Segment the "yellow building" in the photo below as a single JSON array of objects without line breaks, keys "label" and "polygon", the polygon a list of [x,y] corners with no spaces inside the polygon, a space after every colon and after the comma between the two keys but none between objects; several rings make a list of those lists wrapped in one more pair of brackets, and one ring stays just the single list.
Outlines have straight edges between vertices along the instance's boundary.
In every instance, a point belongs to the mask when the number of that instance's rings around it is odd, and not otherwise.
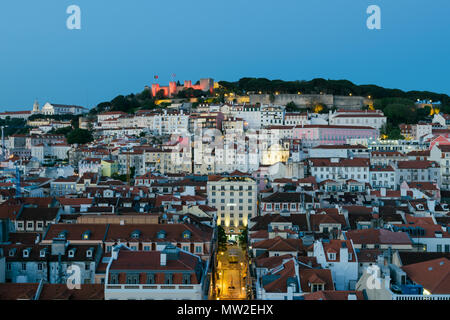
[{"label": "yellow building", "polygon": [[290,153],[289,151],[289,147],[290,146],[286,145],[275,144],[270,146],[267,150],[261,150],[261,164],[264,165],[273,165],[280,162],[286,162],[289,158]]},{"label": "yellow building", "polygon": [[110,160],[103,160],[101,161],[102,175],[104,176],[111,177],[113,174],[118,173],[118,164],[116,161]]}]

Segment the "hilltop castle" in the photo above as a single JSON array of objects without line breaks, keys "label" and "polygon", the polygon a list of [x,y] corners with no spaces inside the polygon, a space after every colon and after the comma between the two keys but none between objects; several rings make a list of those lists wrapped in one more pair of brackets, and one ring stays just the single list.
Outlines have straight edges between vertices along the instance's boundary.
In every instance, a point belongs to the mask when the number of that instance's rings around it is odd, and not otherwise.
[{"label": "hilltop castle", "polygon": [[[211,78],[203,78],[205,79],[200,79],[199,84],[193,85],[191,80],[185,80],[184,85],[178,86],[175,81],[171,81],[168,86],[160,86],[160,84],[152,84],[151,90],[154,97],[159,91],[163,90],[165,97],[171,97],[175,95],[179,92],[185,89],[191,88],[197,90],[208,91],[212,92],[214,85],[214,80]],[[145,89],[149,89],[148,85]]]}]

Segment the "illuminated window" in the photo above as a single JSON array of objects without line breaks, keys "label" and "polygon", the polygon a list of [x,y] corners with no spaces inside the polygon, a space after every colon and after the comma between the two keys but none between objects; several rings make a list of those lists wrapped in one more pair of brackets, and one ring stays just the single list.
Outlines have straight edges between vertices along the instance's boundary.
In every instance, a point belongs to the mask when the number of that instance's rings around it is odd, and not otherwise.
[{"label": "illuminated window", "polygon": [[86,231],[82,234],[82,239],[85,240],[89,240],[91,236],[91,232],[88,230]]},{"label": "illuminated window", "polygon": [[184,231],[182,235],[183,239],[190,239],[191,237],[191,232],[187,230],[185,231]]}]

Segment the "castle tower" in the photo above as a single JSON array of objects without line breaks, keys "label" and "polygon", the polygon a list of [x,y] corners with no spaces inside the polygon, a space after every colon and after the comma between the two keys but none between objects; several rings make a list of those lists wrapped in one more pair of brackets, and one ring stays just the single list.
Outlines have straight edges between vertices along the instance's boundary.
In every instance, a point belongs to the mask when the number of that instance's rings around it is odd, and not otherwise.
[{"label": "castle tower", "polygon": [[175,81],[171,81],[169,84],[169,96],[172,96],[176,94],[177,90],[177,85]]},{"label": "castle tower", "polygon": [[33,108],[32,113],[35,114],[40,112],[39,104],[37,100],[36,99],[33,105]]}]

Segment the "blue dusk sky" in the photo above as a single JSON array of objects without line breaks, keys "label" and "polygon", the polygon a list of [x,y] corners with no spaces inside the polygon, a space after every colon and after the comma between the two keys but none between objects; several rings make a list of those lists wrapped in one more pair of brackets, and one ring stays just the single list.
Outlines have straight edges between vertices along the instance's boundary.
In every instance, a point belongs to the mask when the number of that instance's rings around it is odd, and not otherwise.
[{"label": "blue dusk sky", "polygon": [[[201,78],[211,77],[217,80],[235,81],[242,77],[259,77],[288,80],[308,80],[319,77],[330,79],[347,79],[357,84],[373,84],[406,90],[426,90],[450,94],[450,0],[229,0],[225,1],[213,0],[126,0],[1,0],[0,5],[0,111],[30,110],[35,99],[42,105],[46,102],[83,105],[90,108],[103,101],[108,101],[120,94],[138,93],[154,81],[152,76],[159,75],[160,84],[168,84],[173,73],[179,81],[190,79],[194,82]],[[66,28],[67,7],[74,4],[81,8],[81,30],[70,30]],[[367,16],[366,10],[369,5],[378,5],[381,9],[381,30],[369,30],[366,25]]]}]

